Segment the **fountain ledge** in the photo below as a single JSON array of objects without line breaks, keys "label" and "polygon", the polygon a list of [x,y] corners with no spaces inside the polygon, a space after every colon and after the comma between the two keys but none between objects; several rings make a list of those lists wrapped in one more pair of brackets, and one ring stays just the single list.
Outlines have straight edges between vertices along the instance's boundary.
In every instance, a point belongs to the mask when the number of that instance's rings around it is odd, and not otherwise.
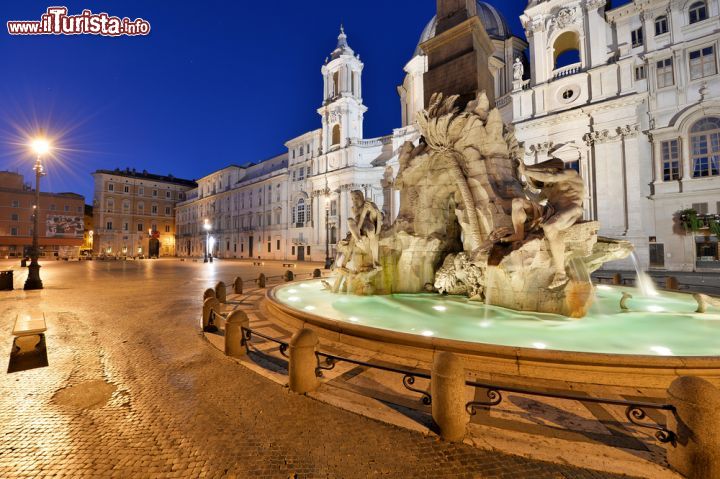
[{"label": "fountain ledge", "polygon": [[470,372],[482,377],[504,380],[514,383],[537,384],[560,381],[567,384],[666,389],[675,378],[682,376],[699,376],[720,387],[720,356],[659,356],[592,353],[516,347],[452,340],[435,337],[428,337],[364,326],[326,318],[286,306],[276,299],[274,290],[289,285],[285,283],[268,290],[261,306],[268,318],[279,321],[292,330],[308,327],[316,331],[319,336],[337,342],[381,353],[394,355],[430,364],[435,350],[451,351],[462,355]]}]

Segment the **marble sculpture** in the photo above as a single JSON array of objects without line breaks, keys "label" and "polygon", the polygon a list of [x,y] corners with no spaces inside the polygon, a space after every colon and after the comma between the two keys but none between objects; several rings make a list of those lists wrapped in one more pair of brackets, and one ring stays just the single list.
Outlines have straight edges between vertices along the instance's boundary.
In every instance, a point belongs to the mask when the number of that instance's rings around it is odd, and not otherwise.
[{"label": "marble sculpture", "polygon": [[584,317],[593,299],[589,274],[608,261],[627,257],[632,250],[630,243],[598,237],[598,222],[583,220],[584,181],[574,170],[564,169],[563,161],[554,159],[535,165],[524,165],[522,152],[511,127],[504,125],[498,110],[491,107],[484,91],[463,110],[456,106],[457,96],[432,95],[429,107],[417,116],[423,136],[418,147],[409,142],[402,146],[399,157],[399,170],[395,185],[400,191],[400,211],[392,226],[382,229],[382,213],[358,191],[353,192],[353,217],[348,220],[350,233],[338,246],[334,283],[326,286],[334,291],[365,295],[377,294],[430,292],[467,295],[472,299],[513,309],[563,314],[572,317]]}]

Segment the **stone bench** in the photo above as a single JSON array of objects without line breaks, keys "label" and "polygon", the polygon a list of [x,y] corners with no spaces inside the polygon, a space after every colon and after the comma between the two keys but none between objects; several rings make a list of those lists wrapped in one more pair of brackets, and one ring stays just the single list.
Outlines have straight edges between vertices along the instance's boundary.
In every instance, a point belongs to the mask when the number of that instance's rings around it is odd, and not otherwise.
[{"label": "stone bench", "polygon": [[36,349],[44,343],[45,333],[47,329],[44,313],[30,314],[25,313],[17,315],[12,334],[15,336],[13,346],[13,353],[16,354],[23,352],[29,352]]},{"label": "stone bench", "polygon": [[294,263],[284,263],[283,262],[282,267],[295,268],[298,266]]},{"label": "stone bench", "polygon": [[264,262],[260,261],[254,261],[253,264],[253,266],[264,266]]}]

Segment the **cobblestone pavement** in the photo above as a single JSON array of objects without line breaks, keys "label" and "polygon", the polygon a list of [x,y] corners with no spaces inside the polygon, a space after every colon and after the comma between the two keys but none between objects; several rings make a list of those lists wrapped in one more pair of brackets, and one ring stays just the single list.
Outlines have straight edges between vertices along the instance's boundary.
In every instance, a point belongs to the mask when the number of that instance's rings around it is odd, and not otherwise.
[{"label": "cobblestone pavement", "polygon": [[[125,262],[46,263],[41,271],[46,290],[0,292],[0,315],[6,354],[9,358],[13,320],[19,311],[44,310],[48,324],[47,345],[49,366],[1,375],[0,389],[0,478],[50,477],[171,477],[283,478],[306,477],[351,478],[382,477],[402,478],[439,477],[505,478],[607,478],[617,476],[524,459],[448,443],[376,422],[295,394],[227,359],[206,344],[197,330],[202,291],[220,279],[228,282],[241,271],[244,278],[254,277],[258,270],[237,262],[217,262],[212,265],[171,260]],[[25,273],[16,270],[15,287],[21,287]]]}]

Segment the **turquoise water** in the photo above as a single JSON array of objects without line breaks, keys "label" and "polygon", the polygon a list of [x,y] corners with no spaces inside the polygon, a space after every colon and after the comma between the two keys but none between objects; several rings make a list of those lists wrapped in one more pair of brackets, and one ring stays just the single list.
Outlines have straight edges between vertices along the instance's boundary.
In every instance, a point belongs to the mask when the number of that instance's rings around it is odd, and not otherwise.
[{"label": "turquoise water", "polygon": [[[279,301],[293,308],[327,318],[365,326],[419,335],[482,343],[531,348],[602,353],[671,356],[720,356],[720,309],[709,308],[706,314],[694,314],[697,305],[691,295],[677,293],[663,293],[655,297],[641,297],[642,293],[632,288],[601,285],[597,287],[597,299],[586,318],[572,319],[557,315],[515,311],[470,301],[466,297],[431,294],[398,294],[386,296],[357,296],[331,293],[323,289],[321,282],[317,280],[291,284],[278,288],[274,294]],[[619,304],[623,291],[635,296],[627,302],[631,312],[621,312]]]}]

